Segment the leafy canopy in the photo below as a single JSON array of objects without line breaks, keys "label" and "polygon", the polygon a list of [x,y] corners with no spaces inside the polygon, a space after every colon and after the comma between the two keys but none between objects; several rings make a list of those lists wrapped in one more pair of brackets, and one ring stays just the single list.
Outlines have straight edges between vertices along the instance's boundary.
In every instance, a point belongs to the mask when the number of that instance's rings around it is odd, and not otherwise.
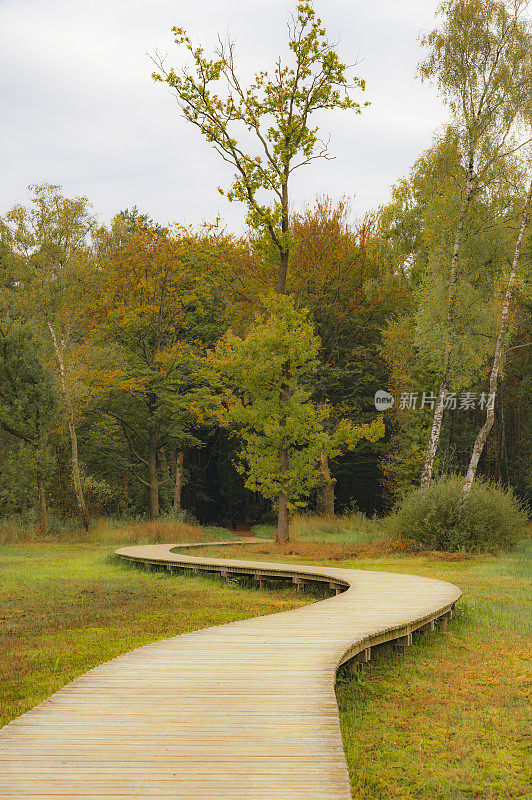
[{"label": "leafy canopy", "polygon": [[421,43],[428,48],[427,58],[418,69],[423,80],[434,80],[453,114],[453,122],[462,133],[463,159],[480,177],[494,162],[524,145],[525,141],[516,141],[516,123],[525,115],[530,114],[532,77],[532,49],[531,24],[524,14],[528,6],[527,0],[444,0],[438,6],[438,14],[442,20],[441,26],[421,38]]},{"label": "leafy canopy", "polygon": [[[256,322],[246,337],[241,338],[229,332],[216,349],[217,365],[227,379],[228,388],[225,398],[229,420],[239,428],[243,443],[241,471],[247,473],[247,486],[273,500],[286,493],[292,508],[304,504],[304,498],[319,481],[317,462],[323,452],[333,458],[346,448],[353,448],[363,436],[373,441],[385,434],[382,417],[370,425],[355,426],[347,420],[341,420],[333,431],[328,431],[325,424],[330,412],[328,405],[318,405],[312,402],[313,378],[317,370],[320,341],[315,335],[306,311],[298,310],[288,296],[270,297],[263,299],[263,308],[257,315]],[[288,471],[282,470],[279,463],[279,450],[286,450],[288,454]]]},{"label": "leafy canopy", "polygon": [[[327,146],[318,136],[318,127],[311,124],[312,115],[323,109],[351,109],[360,114],[361,106],[349,95],[352,88],[365,89],[365,82],[360,77],[347,77],[348,67],[341,62],[310,2],[300,2],[288,27],[291,64],[278,59],[272,71],[262,70],[256,73],[249,86],[244,86],[237,72],[234,42],[220,40],[213,59],[206,58],[203,47],[194,47],[184,28],[173,27],[176,45],[187,49],[193,66],[166,70],[164,60],[157,55],[153,58],[159,70],[153,74],[154,80],[166,82],[174,91],[179,107],[186,119],[197,127],[223,159],[235,168],[235,179],[226,197],[231,201],[241,201],[248,206],[248,222],[253,228],[266,230],[280,253],[288,252],[287,209],[287,186],[290,175],[297,169],[315,159],[329,157]],[[273,194],[274,201],[271,205],[264,202],[264,192]],[[244,142],[251,141],[256,143],[248,150]]]},{"label": "leafy canopy", "polygon": [[57,393],[52,376],[43,364],[39,346],[27,325],[16,325],[5,319],[0,322],[0,429],[30,444],[38,446],[54,421],[58,403]]}]

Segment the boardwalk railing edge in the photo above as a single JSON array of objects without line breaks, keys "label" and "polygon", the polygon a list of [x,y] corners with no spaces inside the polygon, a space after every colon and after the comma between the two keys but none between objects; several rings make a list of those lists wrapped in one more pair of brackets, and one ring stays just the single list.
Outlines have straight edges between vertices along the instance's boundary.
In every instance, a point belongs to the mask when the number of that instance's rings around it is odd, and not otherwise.
[{"label": "boardwalk railing edge", "polygon": [[[348,579],[338,576],[338,572],[351,572],[354,578],[360,570],[348,569],[338,570],[332,567],[311,567],[287,563],[249,562],[230,559],[218,559],[186,555],[175,551],[236,545],[252,545],[269,543],[273,540],[251,538],[231,541],[180,543],[166,545],[167,552],[162,556],[149,553],[150,548],[160,550],[161,546],[148,545],[119,548],[114,553],[122,559],[152,569],[166,569],[172,573],[179,570],[184,571],[215,573],[227,579],[252,577],[262,586],[264,581],[270,579],[290,579],[300,590],[305,584],[328,583],[331,590],[335,590],[336,595],[349,591],[352,585]],[[451,592],[448,601],[430,613],[413,617],[407,624],[389,627],[354,641],[332,665],[335,674],[341,666],[346,665],[354,671],[360,664],[371,660],[371,648],[391,641],[399,647],[406,647],[412,643],[412,635],[417,632],[422,633],[434,630],[437,624],[440,630],[446,630],[448,621],[452,619],[455,605],[463,592],[451,583],[430,579],[437,583],[447,586]],[[421,576],[410,575],[414,581]]]}]

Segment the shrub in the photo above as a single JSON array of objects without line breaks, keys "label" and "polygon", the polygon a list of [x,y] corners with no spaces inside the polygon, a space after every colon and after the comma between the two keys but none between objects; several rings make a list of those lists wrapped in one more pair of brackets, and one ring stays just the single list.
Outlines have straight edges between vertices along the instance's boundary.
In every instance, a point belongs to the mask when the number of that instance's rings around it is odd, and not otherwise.
[{"label": "shrub", "polygon": [[460,514],[460,505],[463,477],[452,475],[435,480],[428,489],[417,489],[400,502],[395,520],[396,532],[401,538],[413,540],[426,549],[454,552],[460,551],[473,552],[492,552],[513,547],[527,522],[527,514],[511,490],[505,490],[501,486],[480,479],[476,480]]}]

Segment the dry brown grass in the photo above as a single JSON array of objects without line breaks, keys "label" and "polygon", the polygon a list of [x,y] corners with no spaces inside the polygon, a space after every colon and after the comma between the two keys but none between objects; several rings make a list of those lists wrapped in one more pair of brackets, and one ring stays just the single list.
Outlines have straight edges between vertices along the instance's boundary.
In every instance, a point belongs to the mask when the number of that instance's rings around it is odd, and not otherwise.
[{"label": "dry brown grass", "polygon": [[[99,543],[118,546],[122,544],[139,543],[186,542],[196,542],[210,539],[208,530],[198,525],[192,525],[170,520],[140,521],[123,522],[105,518],[101,518],[92,522],[88,533],[81,527],[73,529],[69,527],[51,532],[44,537],[39,529],[32,526],[22,527],[5,522],[0,525],[0,544],[70,544]],[[231,534],[228,530],[226,538],[231,538]]]},{"label": "dry brown grass", "polygon": [[[310,541],[292,541],[285,544],[273,542],[259,542],[250,549],[237,544],[225,547],[223,553],[223,558],[270,560],[280,559],[293,562],[304,560],[316,562],[330,561],[343,561],[347,559],[366,557],[370,558],[382,556],[396,551],[393,541],[386,541],[370,544],[362,544]],[[220,556],[220,551],[207,546],[199,551],[197,555]]]}]

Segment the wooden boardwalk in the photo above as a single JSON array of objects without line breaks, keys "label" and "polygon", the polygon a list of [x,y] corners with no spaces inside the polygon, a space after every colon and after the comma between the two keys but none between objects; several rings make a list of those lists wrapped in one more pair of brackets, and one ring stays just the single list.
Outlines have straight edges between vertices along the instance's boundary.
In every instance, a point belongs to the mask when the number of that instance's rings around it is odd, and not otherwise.
[{"label": "wooden boardwalk", "polygon": [[172,545],[126,547],[116,552],[153,569],[216,571],[227,576],[251,575],[260,582],[273,578],[297,582],[327,582],[339,594],[298,609],[197,631],[144,646],[93,669],[0,730],[0,798],[7,799],[54,800],[168,798],[187,800],[347,800],[351,796],[334,692],[335,673],[339,665],[368,659],[374,646],[394,639],[401,647],[410,644],[413,631],[432,629],[438,619],[444,626],[461,592],[451,584],[411,575],[200,557],[171,552]]}]

